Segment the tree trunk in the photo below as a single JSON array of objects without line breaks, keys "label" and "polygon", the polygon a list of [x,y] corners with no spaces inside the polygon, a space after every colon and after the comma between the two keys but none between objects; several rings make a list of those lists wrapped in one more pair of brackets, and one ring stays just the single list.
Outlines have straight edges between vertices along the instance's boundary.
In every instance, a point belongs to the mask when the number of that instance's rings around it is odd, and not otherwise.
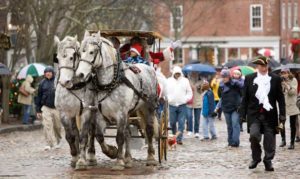
[{"label": "tree trunk", "polygon": [[2,84],[2,106],[3,110],[2,121],[6,123],[10,122],[9,121],[9,81],[10,77],[8,76],[2,76],[1,80]]}]

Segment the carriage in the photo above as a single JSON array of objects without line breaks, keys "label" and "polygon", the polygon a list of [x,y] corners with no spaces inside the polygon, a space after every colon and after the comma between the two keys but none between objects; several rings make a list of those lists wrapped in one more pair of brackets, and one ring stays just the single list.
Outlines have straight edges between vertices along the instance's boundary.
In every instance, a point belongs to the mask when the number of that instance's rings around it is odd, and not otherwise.
[{"label": "carriage", "polygon": [[[160,51],[160,43],[162,39],[162,37],[159,33],[151,31],[139,31],[119,30],[102,30],[101,32],[101,36],[102,36],[109,39],[112,37],[116,37],[121,39],[122,40],[135,37],[138,37],[142,39],[146,42],[148,46],[152,46],[152,50],[153,52]],[[167,151],[168,145],[167,147],[168,127],[168,104],[166,100],[161,100],[164,102],[162,102],[164,106],[163,110],[159,116],[158,114],[159,127],[158,132],[159,130],[159,135],[157,136],[158,146],[158,157],[160,164],[163,160],[167,160]],[[141,127],[139,123],[139,119],[140,117],[133,115],[131,115],[129,119],[130,123],[131,124],[137,127],[138,131],[139,131],[140,135],[134,136],[130,136],[133,138],[144,138],[145,134]],[[145,49],[143,56],[145,56],[145,59],[149,57]],[[116,127],[112,126],[107,128],[109,129],[116,129]],[[104,137],[114,137],[116,136],[107,135]],[[90,31],[90,33],[94,33],[96,31]]]}]

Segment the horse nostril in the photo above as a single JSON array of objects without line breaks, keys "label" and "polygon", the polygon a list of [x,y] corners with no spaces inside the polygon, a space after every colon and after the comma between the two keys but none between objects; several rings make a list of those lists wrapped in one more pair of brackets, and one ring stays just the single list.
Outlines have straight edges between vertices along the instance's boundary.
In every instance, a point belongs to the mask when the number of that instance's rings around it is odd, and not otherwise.
[{"label": "horse nostril", "polygon": [[66,84],[69,84],[70,82],[70,80],[68,80],[67,79]]},{"label": "horse nostril", "polygon": [[79,78],[83,78],[84,76],[83,72],[82,74],[81,72],[78,76]]}]

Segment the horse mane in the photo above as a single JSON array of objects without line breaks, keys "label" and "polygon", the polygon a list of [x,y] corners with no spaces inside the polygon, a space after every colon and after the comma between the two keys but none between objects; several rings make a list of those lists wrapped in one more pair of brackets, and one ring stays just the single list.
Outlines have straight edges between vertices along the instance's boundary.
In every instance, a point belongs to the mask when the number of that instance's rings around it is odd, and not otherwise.
[{"label": "horse mane", "polygon": [[77,41],[75,41],[75,38],[70,36],[66,36],[58,45],[58,50],[57,50],[59,54],[63,54],[64,53],[66,48],[72,48],[79,49],[80,45],[81,44]]}]

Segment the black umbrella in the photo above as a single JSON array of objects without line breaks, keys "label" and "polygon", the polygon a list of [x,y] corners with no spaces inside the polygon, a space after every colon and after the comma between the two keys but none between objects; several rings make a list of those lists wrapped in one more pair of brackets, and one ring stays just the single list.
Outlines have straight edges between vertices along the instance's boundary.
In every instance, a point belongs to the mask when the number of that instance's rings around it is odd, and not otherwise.
[{"label": "black umbrella", "polygon": [[224,65],[224,66],[230,68],[237,66],[246,66],[247,65],[247,61],[245,60],[231,60]]},{"label": "black umbrella", "polygon": [[287,69],[286,68],[291,70],[292,71],[296,71],[300,70],[300,64],[290,63],[288,63],[290,64],[282,65],[274,69],[273,72],[278,73],[283,69]]},{"label": "black umbrella", "polygon": [[0,75],[11,75],[11,74],[10,70],[6,67],[7,66],[1,63],[0,64]]},{"label": "black umbrella", "polygon": [[[271,61],[270,59],[268,64],[270,68],[275,69],[278,67],[280,67],[281,64],[275,60],[273,59],[271,59]],[[252,62],[251,60],[248,64],[248,66],[255,67],[256,65],[252,63]]]}]

